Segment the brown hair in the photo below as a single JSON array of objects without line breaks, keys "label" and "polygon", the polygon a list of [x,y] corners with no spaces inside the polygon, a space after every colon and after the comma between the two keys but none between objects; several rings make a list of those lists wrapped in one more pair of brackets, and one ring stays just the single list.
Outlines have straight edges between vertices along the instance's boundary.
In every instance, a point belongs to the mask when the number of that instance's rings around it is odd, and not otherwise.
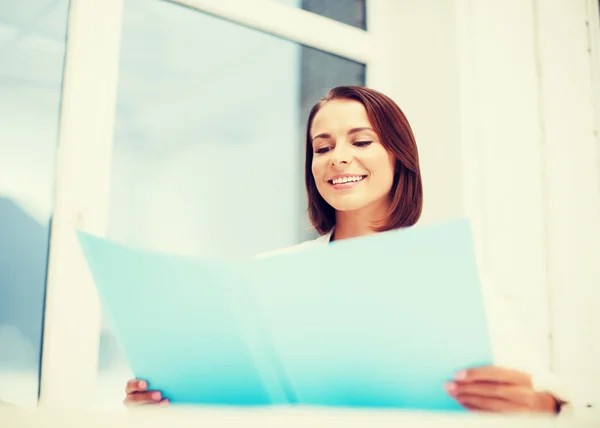
[{"label": "brown hair", "polygon": [[376,228],[377,231],[385,231],[414,225],[418,220],[422,211],[423,195],[417,147],[412,130],[405,116],[396,103],[384,94],[369,88],[357,86],[341,86],[332,89],[312,109],[309,115],[306,132],[305,182],[308,196],[308,211],[312,225],[321,235],[330,232],[335,225],[335,209],[326,202],[318,192],[312,172],[313,149],[311,135],[311,130],[314,118],[324,104],[335,99],[356,100],[364,106],[369,120],[384,147],[395,157],[395,167],[393,184],[390,193],[390,211],[384,224]]}]

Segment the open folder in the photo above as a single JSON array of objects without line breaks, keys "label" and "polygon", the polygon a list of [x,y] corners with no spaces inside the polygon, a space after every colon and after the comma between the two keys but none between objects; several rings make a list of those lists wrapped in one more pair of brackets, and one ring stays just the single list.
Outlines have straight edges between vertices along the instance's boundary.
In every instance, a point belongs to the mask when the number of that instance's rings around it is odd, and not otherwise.
[{"label": "open folder", "polygon": [[209,260],[143,251],[78,231],[78,235],[105,310],[126,360],[136,377],[148,380],[150,388],[159,390],[173,403],[225,405],[300,405],[412,409],[419,410],[460,410],[460,406],[442,388],[459,369],[492,364],[492,352],[469,222],[460,220],[437,225],[397,230],[258,259],[244,260]]}]

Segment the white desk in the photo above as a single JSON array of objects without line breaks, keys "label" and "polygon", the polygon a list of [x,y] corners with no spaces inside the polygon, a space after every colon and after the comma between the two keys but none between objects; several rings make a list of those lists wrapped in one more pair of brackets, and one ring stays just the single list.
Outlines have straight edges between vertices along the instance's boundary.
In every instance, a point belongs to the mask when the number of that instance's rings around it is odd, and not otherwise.
[{"label": "white desk", "polygon": [[0,408],[0,427],[5,428],[190,428],[254,428],[330,428],[334,427],[347,428],[476,428],[546,428],[567,427],[596,428],[600,427],[600,418],[595,418],[591,415],[580,415],[576,417],[552,417],[479,415],[473,414],[425,414],[401,412],[310,409],[272,409],[236,410],[187,408],[178,408],[146,409],[110,412],[47,409],[27,410],[6,406]]}]

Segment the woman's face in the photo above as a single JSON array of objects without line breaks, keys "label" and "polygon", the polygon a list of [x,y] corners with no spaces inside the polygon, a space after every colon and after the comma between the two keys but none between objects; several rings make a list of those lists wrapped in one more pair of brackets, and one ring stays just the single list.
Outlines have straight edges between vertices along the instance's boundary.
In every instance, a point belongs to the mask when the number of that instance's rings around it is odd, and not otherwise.
[{"label": "woman's face", "polygon": [[310,134],[312,139],[313,152],[312,171],[317,189],[325,201],[338,211],[352,211],[367,208],[387,208],[389,201],[389,194],[393,184],[395,159],[383,146],[369,121],[365,108],[360,102],[352,100],[332,100],[323,105],[314,118]]}]

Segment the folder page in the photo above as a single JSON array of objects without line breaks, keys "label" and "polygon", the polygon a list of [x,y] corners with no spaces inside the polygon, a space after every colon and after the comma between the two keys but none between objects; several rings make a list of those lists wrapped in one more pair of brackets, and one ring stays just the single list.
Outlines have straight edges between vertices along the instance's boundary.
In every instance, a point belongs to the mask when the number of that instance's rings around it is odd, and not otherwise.
[{"label": "folder page", "polygon": [[238,297],[235,263],[195,259],[134,249],[109,240],[78,232],[78,236],[86,257],[103,306],[125,358],[136,378],[147,379],[150,389],[160,390],[172,403],[196,403],[246,406],[285,403],[287,399],[282,395],[277,379],[269,374],[270,365],[266,365],[251,352],[253,333],[247,334],[244,320],[245,314]]},{"label": "folder page", "polygon": [[325,406],[395,408],[426,410],[461,410],[442,387],[459,369],[493,363],[491,347],[469,224],[462,220],[431,226],[392,231],[256,260],[236,261],[203,260],[143,251],[79,232],[79,236],[104,307],[113,324],[118,341],[136,377],[149,380],[151,388],[160,390],[174,403],[249,405],[295,404]]},{"label": "folder page", "polygon": [[292,254],[284,254],[257,261],[251,280],[256,307],[269,340],[280,361],[298,403],[313,405],[402,408],[428,410],[461,410],[460,406],[445,392],[443,386],[459,369],[491,364],[493,360],[484,304],[469,223],[459,220],[436,225],[386,232],[358,239],[340,241]]}]

